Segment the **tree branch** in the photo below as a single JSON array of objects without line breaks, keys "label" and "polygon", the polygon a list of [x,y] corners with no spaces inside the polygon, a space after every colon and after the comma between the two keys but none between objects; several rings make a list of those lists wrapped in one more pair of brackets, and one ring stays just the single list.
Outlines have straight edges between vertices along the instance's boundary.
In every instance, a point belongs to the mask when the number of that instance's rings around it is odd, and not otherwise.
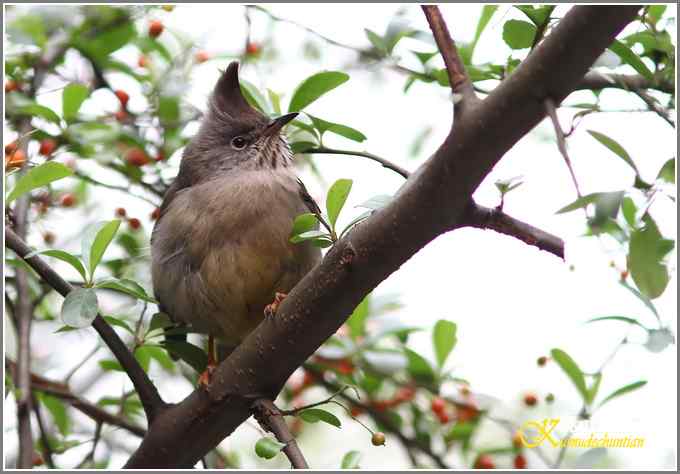
[{"label": "tree branch", "polygon": [[461,93],[463,100],[460,105],[466,102],[474,103],[477,99],[472,83],[466,73],[464,65],[458,53],[455,43],[451,37],[446,24],[437,5],[422,5],[421,7],[425,15],[445,64],[450,85],[453,93]]},{"label": "tree branch", "polygon": [[[156,388],[137,361],[113,329],[99,314],[94,320],[92,325],[113,353],[130,378],[139,396],[150,425],[156,416],[166,405],[161,398]],[[37,255],[25,260],[37,273],[59,293],[64,297],[74,288],[64,280],[47,264]],[[32,250],[9,227],[5,226],[5,245],[23,259]]]},{"label": "tree branch", "polygon": [[255,401],[253,405],[253,414],[261,425],[269,431],[273,433],[279,442],[285,444],[283,451],[288,458],[295,469],[308,469],[309,467],[296,441],[284,419],[282,413],[270,399],[263,398]]},{"label": "tree branch", "polygon": [[567,149],[565,135],[560,123],[557,115],[555,102],[549,97],[547,97],[544,102],[546,110],[554,127],[558,148],[563,157],[565,163],[568,169],[578,197],[582,196],[578,182],[574,172],[570,157],[569,157]]},{"label": "tree branch", "polygon": [[180,403],[169,407],[157,417],[139,448],[126,463],[127,468],[191,467],[250,416],[252,403],[263,396],[274,398],[294,371],[338,329],[366,295],[419,250],[443,233],[461,226],[473,192],[506,152],[545,117],[544,99],[549,97],[558,102],[568,95],[595,60],[624,26],[634,19],[640,6],[577,6],[572,8],[520,66],[483,101],[456,120],[455,126],[437,152],[414,173],[391,202],[354,228],[331,248],[322,261],[299,282],[279,307],[275,318],[266,318],[216,369],[209,390],[196,390]]},{"label": "tree branch", "polygon": [[33,391],[31,391],[33,409],[39,429],[40,436],[40,440],[42,447],[42,455],[46,465],[50,469],[54,469],[55,467],[52,454],[52,450],[47,432],[47,428],[44,422],[40,405],[37,400]]},{"label": "tree branch", "polygon": [[[148,431],[138,426],[119,416],[113,415],[100,407],[81,398],[72,393],[68,385],[53,381],[36,374],[30,374],[31,389],[43,392],[61,399],[67,402],[73,407],[95,421],[119,427],[124,429],[138,437],[144,437]],[[16,371],[16,363],[5,357],[5,367],[12,373]]]},{"label": "tree branch", "polygon": [[669,111],[659,104],[657,100],[644,90],[640,89],[633,92],[647,105],[649,110],[655,113],[669,124],[670,126],[675,128],[675,122],[671,119]]},{"label": "tree branch", "polygon": [[650,81],[641,75],[611,74],[606,74],[595,71],[587,72],[574,90],[599,90],[609,88],[622,89],[632,91],[650,89],[654,89],[669,94],[675,94],[675,86],[672,82],[663,80],[654,81]]}]

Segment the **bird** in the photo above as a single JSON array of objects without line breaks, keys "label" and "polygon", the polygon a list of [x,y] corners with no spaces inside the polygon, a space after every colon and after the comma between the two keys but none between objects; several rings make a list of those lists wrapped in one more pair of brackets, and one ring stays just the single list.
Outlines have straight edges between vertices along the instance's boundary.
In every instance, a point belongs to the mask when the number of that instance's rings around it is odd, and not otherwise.
[{"label": "bird", "polygon": [[[151,269],[153,289],[160,308],[174,323],[189,326],[192,332],[208,335],[208,365],[199,378],[199,385],[207,386],[218,361],[234,350],[267,315],[273,316],[284,297],[321,259],[321,250],[309,242],[291,243],[290,236],[295,218],[304,213],[320,214],[319,208],[293,170],[293,155],[281,129],[296,117],[298,113],[290,113],[272,119],[249,105],[240,88],[237,62],[232,62],[221,74],[208,100],[208,106],[198,131],[184,149],[177,177],[165,193],[151,237]],[[215,355],[216,343],[221,354]]]}]

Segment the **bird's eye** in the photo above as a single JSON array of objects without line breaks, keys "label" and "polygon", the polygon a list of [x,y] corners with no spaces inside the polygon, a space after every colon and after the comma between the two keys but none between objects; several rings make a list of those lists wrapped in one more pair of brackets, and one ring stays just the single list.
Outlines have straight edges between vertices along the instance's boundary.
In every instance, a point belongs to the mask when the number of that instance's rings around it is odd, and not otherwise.
[{"label": "bird's eye", "polygon": [[247,143],[245,139],[246,138],[240,137],[242,136],[237,136],[232,139],[231,144],[232,147],[237,150],[241,150],[245,147]]}]

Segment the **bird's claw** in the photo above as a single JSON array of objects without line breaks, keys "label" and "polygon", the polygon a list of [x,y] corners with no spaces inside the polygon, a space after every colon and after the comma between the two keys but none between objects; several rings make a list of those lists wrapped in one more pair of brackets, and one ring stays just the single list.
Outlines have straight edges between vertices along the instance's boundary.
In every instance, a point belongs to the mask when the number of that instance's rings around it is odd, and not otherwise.
[{"label": "bird's claw", "polygon": [[269,318],[274,317],[280,305],[288,295],[284,293],[276,292],[274,299],[272,303],[267,305],[264,310],[265,317]]}]

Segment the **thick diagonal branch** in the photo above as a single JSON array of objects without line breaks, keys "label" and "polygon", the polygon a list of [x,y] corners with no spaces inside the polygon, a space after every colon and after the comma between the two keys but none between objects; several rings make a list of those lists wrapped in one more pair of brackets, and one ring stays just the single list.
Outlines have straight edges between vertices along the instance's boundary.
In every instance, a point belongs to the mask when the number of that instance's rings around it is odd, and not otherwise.
[{"label": "thick diagonal branch", "polygon": [[573,89],[596,59],[624,26],[634,19],[640,6],[578,6],[571,9],[552,31],[508,78],[485,99],[462,116],[437,152],[412,175],[392,202],[358,225],[332,247],[320,264],[303,278],[278,309],[276,317],[264,320],[215,371],[209,391],[197,390],[180,403],[165,410],[155,420],[141,445],[126,464],[126,468],[190,467],[249,417],[252,402],[264,395],[274,398],[294,371],[340,327],[364,297],[418,251],[439,235],[460,226],[473,192],[506,152],[545,117],[544,99],[550,97],[558,103]]},{"label": "thick diagonal branch", "polygon": [[[92,325],[113,353],[130,378],[138,394],[150,424],[158,413],[166,406],[156,388],[142,368],[123,342],[108,323],[99,315],[94,320]],[[74,288],[51,268],[46,262],[36,255],[24,260],[32,268],[51,286],[64,297]],[[11,228],[5,225],[5,245],[12,250],[21,258],[30,253],[31,249],[17,236]]]}]

